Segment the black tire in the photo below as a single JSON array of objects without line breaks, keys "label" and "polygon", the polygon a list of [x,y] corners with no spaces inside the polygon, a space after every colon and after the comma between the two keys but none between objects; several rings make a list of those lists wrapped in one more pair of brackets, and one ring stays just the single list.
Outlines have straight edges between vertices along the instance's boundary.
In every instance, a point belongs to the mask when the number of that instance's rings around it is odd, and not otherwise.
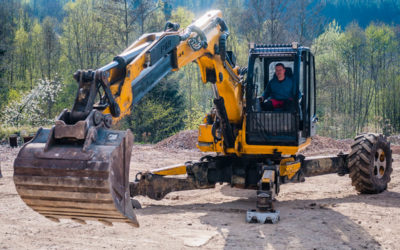
[{"label": "black tire", "polygon": [[142,209],[142,207],[138,200],[134,199],[131,198],[131,202],[133,209]]},{"label": "black tire", "polygon": [[390,147],[390,143],[387,142],[385,137],[379,134],[373,134],[370,133],[366,134],[362,134],[355,137],[355,142],[351,145],[352,152],[349,154],[348,163],[352,184],[358,192],[366,194],[373,194],[380,193],[387,189],[387,185],[391,180],[390,176],[393,170],[392,167],[392,153]]}]

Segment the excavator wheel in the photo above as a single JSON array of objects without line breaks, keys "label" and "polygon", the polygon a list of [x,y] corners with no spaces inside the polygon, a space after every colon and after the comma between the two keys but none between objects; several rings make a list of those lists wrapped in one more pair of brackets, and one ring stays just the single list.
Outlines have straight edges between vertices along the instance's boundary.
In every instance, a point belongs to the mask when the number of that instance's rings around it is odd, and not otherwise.
[{"label": "excavator wheel", "polygon": [[387,189],[387,185],[391,180],[390,176],[392,172],[392,153],[390,147],[390,143],[387,142],[385,137],[379,134],[373,134],[369,133],[367,134],[361,134],[356,137],[354,142],[351,147],[352,151],[349,155],[348,162],[352,184],[358,192],[365,194],[373,194],[380,193]]}]

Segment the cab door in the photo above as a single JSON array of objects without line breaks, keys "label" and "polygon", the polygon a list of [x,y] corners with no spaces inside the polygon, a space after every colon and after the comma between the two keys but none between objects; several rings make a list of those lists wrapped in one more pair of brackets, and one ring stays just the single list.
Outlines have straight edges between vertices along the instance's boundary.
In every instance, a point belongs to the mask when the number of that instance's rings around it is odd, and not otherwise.
[{"label": "cab door", "polygon": [[302,126],[302,137],[307,138],[314,135],[316,131],[316,124],[315,124],[317,120],[315,115],[316,113],[316,104],[315,99],[316,95],[315,86],[315,72],[314,57],[310,51],[304,50],[301,55],[299,84],[300,82],[300,90],[302,94],[301,106],[302,120],[301,118]]},{"label": "cab door", "polygon": [[315,63],[314,65],[315,60],[314,57],[311,52],[310,55],[310,92],[309,96],[310,102],[310,136],[312,136],[316,134],[316,123],[318,120],[316,116],[316,87],[315,68]]}]

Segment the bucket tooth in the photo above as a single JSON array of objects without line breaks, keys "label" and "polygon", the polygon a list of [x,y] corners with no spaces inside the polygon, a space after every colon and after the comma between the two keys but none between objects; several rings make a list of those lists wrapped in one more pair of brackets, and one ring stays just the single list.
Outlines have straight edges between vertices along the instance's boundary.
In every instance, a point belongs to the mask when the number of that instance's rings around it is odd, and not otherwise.
[{"label": "bucket tooth", "polygon": [[139,224],[132,221],[126,221],[127,224],[133,227],[139,227]]},{"label": "bucket tooth", "polygon": [[[139,224],[134,213],[129,192],[129,167],[133,140],[133,136],[130,131],[119,131],[109,130],[102,127],[90,127],[86,137],[83,141],[75,138],[59,138],[54,136],[54,129],[58,126],[56,122],[56,126],[51,129],[40,129],[32,140],[23,146],[14,162],[14,182],[18,193],[24,202],[34,210],[52,221],[58,221],[62,219],[69,219],[81,223],[90,220],[99,221],[108,225],[114,222],[128,222],[137,227]],[[62,127],[58,127],[58,135],[61,129],[68,125],[62,124]]]},{"label": "bucket tooth", "polygon": [[55,222],[59,223],[60,221],[60,220],[54,217],[50,216],[45,216],[46,218],[54,222]]},{"label": "bucket tooth", "polygon": [[98,221],[107,226],[113,226],[112,222],[111,222],[107,220],[102,219],[98,219]]},{"label": "bucket tooth", "polygon": [[86,221],[78,218],[71,218],[71,220],[83,225],[87,224]]}]

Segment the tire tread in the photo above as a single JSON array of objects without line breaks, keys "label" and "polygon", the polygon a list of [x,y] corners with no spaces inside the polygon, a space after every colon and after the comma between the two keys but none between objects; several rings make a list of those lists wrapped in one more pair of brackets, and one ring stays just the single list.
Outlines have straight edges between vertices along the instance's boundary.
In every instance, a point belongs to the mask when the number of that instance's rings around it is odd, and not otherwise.
[{"label": "tire tread", "polygon": [[[348,156],[348,161],[349,175],[352,181],[352,184],[358,192],[371,194],[375,193],[379,193],[383,191],[387,188],[387,184],[390,180],[390,175],[393,171],[391,161],[390,145],[383,136],[377,134],[369,133],[367,134],[361,134],[355,137],[355,140],[351,147],[352,150]],[[387,160],[391,162],[387,165],[385,174],[387,181],[383,186],[376,184],[373,180],[371,161],[373,158],[376,151],[375,146],[377,144],[382,144],[382,142],[385,147],[389,147],[389,155],[386,154]]]}]

